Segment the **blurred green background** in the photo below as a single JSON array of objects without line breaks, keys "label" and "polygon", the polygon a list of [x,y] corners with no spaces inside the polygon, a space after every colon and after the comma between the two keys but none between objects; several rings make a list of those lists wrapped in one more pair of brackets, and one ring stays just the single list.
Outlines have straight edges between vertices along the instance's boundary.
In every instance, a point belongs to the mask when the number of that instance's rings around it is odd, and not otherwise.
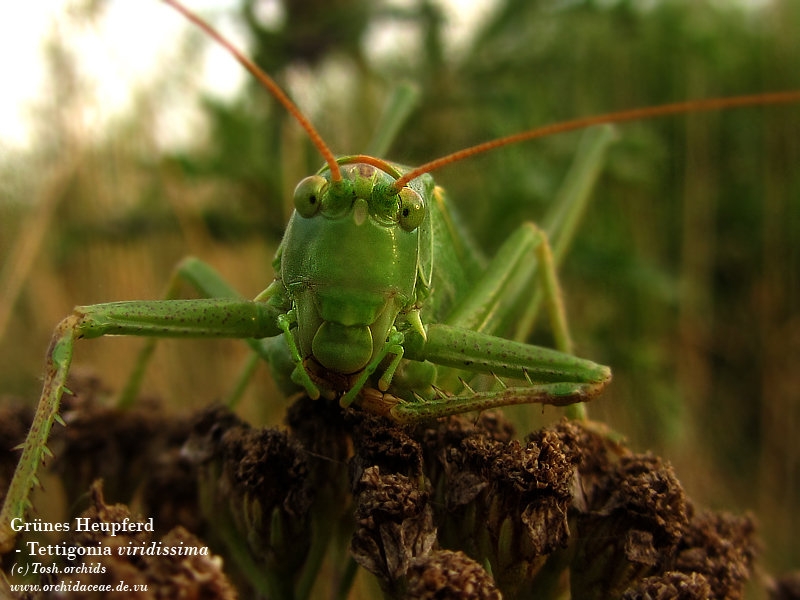
[{"label": "blurred green background", "polygon": [[[797,105],[670,118],[622,126],[578,237],[562,268],[562,281],[578,353],[614,368],[613,388],[590,407],[590,416],[625,434],[637,451],[652,450],[672,461],[690,496],[708,507],[755,511],[760,521],[769,572],[800,568],[800,443],[800,261],[800,109]],[[800,1],[776,0],[748,9],[731,0],[501,0],[460,52],[444,46],[446,19],[436,3],[424,0],[393,3],[378,0],[275,1],[284,17],[267,23],[257,2],[203,14],[213,21],[233,22],[249,38],[248,53],[294,95],[337,155],[364,151],[391,91],[399,81],[411,81],[421,89],[420,103],[386,158],[415,165],[471,144],[552,122],[590,114],[697,98],[800,88]],[[287,113],[253,82],[229,101],[199,93],[193,80],[212,44],[195,30],[174,41],[183,58],[153,74],[152,85],[138,91],[134,110],[108,126],[101,137],[83,135],[79,115],[95,101],[73,50],[79,40],[55,34],[48,44],[52,98],[42,106],[35,150],[0,159],[0,393],[36,401],[45,351],[53,326],[77,304],[159,297],[177,260],[194,253],[219,269],[243,294],[253,297],[272,280],[271,261],[289,214],[290,193],[297,181],[318,168],[322,160]],[[503,149],[442,170],[435,178],[447,189],[468,228],[489,255],[523,220],[543,217],[576,151],[578,133]],[[182,408],[200,407],[222,397],[231,386],[246,351],[235,342],[181,342],[160,344],[145,389]],[[105,339],[79,344],[75,365],[99,374],[111,390],[120,387],[140,340]],[[166,100],[178,94],[201,108],[197,139],[175,151],[160,143]],[[279,423],[286,406],[261,368],[241,410],[255,422]],[[559,411],[529,407],[512,411],[526,428],[555,420]],[[68,18],[92,24],[102,21],[107,4],[92,0]],[[369,41],[401,30],[393,52],[372,53]],[[545,325],[536,342],[551,344]]]}]

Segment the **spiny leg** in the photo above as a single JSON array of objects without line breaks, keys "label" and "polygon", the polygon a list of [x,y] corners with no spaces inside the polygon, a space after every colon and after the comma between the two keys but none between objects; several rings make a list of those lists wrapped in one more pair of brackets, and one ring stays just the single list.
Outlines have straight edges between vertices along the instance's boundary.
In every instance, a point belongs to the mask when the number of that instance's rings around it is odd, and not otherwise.
[{"label": "spiny leg", "polygon": [[[405,357],[417,361],[429,361],[438,365],[494,375],[502,389],[487,391],[475,391],[463,379],[464,391],[456,395],[447,395],[440,391],[436,398],[405,402],[389,395],[379,398],[366,397],[360,402],[362,407],[391,417],[401,422],[411,422],[507,405],[535,403],[563,406],[588,401],[599,395],[611,379],[610,368],[562,352],[442,324],[426,325],[426,337],[414,331],[406,331],[403,345]],[[522,386],[507,386],[500,377],[526,381]]]},{"label": "spiny leg", "polygon": [[205,337],[232,338],[258,338],[273,337],[282,333],[277,321],[283,314],[282,309],[269,304],[237,299],[206,299],[144,302],[120,302],[75,308],[74,314],[62,321],[56,329],[47,356],[44,386],[33,424],[24,444],[23,453],[13,477],[0,514],[0,554],[9,551],[13,546],[16,534],[11,527],[13,519],[22,519],[29,504],[28,495],[32,486],[37,483],[36,472],[44,456],[51,455],[46,444],[53,421],[58,419],[58,410],[72,356],[75,338],[89,339],[106,335],[125,335],[190,338]]},{"label": "spiny leg", "polygon": [[465,383],[465,388],[468,393],[455,396],[442,396],[419,403],[407,403],[399,402],[384,409],[386,415],[401,423],[410,423],[470,412],[487,410],[501,407],[535,403],[566,407],[579,406],[598,396],[605,387],[606,383],[590,384],[560,383],[550,384],[540,384],[530,383],[524,386],[507,386],[499,380],[503,388],[499,390],[483,391],[474,391]]},{"label": "spiny leg", "polygon": [[8,489],[4,504],[0,513],[0,555],[11,551],[16,538],[16,532],[10,527],[15,519],[22,519],[30,506],[29,493],[33,486],[38,484],[36,473],[45,456],[53,456],[46,445],[54,420],[63,424],[58,414],[59,405],[72,357],[74,342],[80,317],[73,315],[63,320],[56,328],[47,355],[43,393],[35,414],[34,419],[23,446],[23,452]]}]

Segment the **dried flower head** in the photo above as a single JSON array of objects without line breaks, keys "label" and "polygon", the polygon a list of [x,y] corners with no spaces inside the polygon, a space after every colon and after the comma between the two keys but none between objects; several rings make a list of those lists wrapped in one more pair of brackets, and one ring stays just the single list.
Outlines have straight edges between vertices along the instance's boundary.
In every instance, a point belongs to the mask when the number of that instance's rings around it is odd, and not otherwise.
[{"label": "dried flower head", "polygon": [[408,570],[408,590],[406,598],[410,600],[500,600],[502,596],[489,575],[479,564],[462,553],[443,550],[412,560]]},{"label": "dried flower head", "polygon": [[303,567],[312,542],[310,507],[314,498],[309,487],[305,455],[301,448],[289,439],[287,434],[273,429],[253,429],[222,409],[212,409],[203,414],[196,424],[186,451],[198,464],[200,499],[206,517],[237,559],[241,569],[257,580],[253,584],[262,591],[274,593],[278,590],[292,588]]},{"label": "dried flower head", "polygon": [[402,475],[381,475],[379,467],[375,466],[365,470],[354,491],[357,503],[356,518],[356,530],[352,538],[351,552],[358,563],[378,577],[385,592],[395,598],[405,587],[405,576],[412,559],[425,556],[432,550],[436,541],[436,533],[427,493],[420,491],[410,479]]},{"label": "dried flower head", "polygon": [[711,589],[705,577],[698,573],[687,574],[670,571],[660,575],[645,578],[629,589],[622,595],[621,600],[707,600],[711,595]]},{"label": "dried flower head", "polygon": [[690,504],[689,511],[690,519],[676,550],[673,569],[686,573],[702,573],[711,585],[711,598],[736,600],[743,597],[744,585],[748,579],[757,548],[754,520],[748,515],[740,517],[729,514],[696,509]]},{"label": "dried flower head", "polygon": [[571,568],[571,586],[573,598],[615,598],[637,580],[650,574],[657,573],[673,554],[687,520],[683,491],[670,466],[663,463],[659,458],[648,455],[629,455],[623,457],[586,500],[588,511],[580,514],[577,520],[577,552]]}]

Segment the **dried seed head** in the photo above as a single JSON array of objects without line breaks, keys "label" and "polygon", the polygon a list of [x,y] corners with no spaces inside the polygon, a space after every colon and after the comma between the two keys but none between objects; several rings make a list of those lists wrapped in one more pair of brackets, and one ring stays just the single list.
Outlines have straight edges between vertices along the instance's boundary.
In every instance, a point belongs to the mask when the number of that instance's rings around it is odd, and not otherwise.
[{"label": "dried seed head", "polygon": [[705,600],[711,597],[711,589],[705,577],[698,573],[687,574],[669,571],[661,575],[645,578],[622,595],[621,600]]},{"label": "dried seed head", "polygon": [[[571,500],[572,466],[560,450],[558,438],[550,432],[537,441],[522,446],[517,442],[504,443],[488,441],[480,438],[470,438],[464,441],[460,449],[453,449],[448,456],[451,467],[450,475],[454,485],[448,489],[447,505],[454,508],[461,503],[473,501],[478,493],[483,493],[488,514],[484,517],[476,515],[476,525],[491,528],[495,537],[505,519],[510,518],[519,524],[513,531],[527,533],[528,538],[525,543],[535,554],[546,554],[563,543],[567,534],[566,513]],[[537,523],[536,513],[543,518]]]},{"label": "dried seed head", "polygon": [[500,412],[486,411],[481,413],[477,419],[461,415],[449,417],[418,425],[412,433],[423,448],[424,472],[430,482],[432,490],[437,490],[437,497],[444,497],[445,491],[456,507],[469,503],[485,485],[483,478],[477,474],[468,472],[462,473],[455,472],[447,457],[452,449],[460,447],[465,440],[470,438],[501,442],[509,442],[515,437],[515,428]]},{"label": "dried seed head", "polygon": [[[607,477],[622,456],[631,455],[630,451],[621,444],[610,437],[601,424],[580,422],[563,419],[553,430],[561,442],[561,450],[570,462],[576,466],[576,483],[573,502],[579,511],[588,512],[588,503],[596,494],[599,488],[603,488]],[[525,439],[536,441],[543,432],[534,432]]]},{"label": "dried seed head", "polygon": [[106,531],[101,529],[96,531],[92,530],[92,523],[110,523],[123,524],[125,520],[136,521],[127,506],[121,504],[109,505],[105,504],[103,492],[103,481],[97,480],[89,490],[89,498],[90,506],[80,517],[89,519],[89,525],[81,531],[74,531],[70,542],[86,547],[114,544],[127,545],[129,541],[138,544],[149,540],[150,535],[147,531],[135,532],[126,532],[122,535],[112,536]]},{"label": "dried seed head", "polygon": [[654,541],[660,546],[668,546],[677,542],[687,521],[687,515],[683,490],[670,465],[651,455],[632,455],[621,459],[616,469],[608,481],[609,487],[604,504],[596,511],[609,516],[615,514],[631,521],[631,525],[653,533]]},{"label": "dried seed head", "polygon": [[224,407],[216,406],[211,406],[201,412],[194,421],[190,435],[183,448],[183,454],[198,464],[221,458],[224,448],[222,441],[224,436],[231,430],[236,428],[245,429],[249,427],[237,416]]},{"label": "dried seed head", "polygon": [[308,474],[304,451],[289,439],[286,433],[272,429],[254,430],[226,411],[215,409],[201,416],[187,445],[188,451],[197,460],[201,504],[208,520],[223,528],[229,523],[236,531],[226,532],[225,540],[239,546],[233,550],[234,555],[247,552],[259,563],[290,581],[303,564],[311,544],[311,529],[309,511],[313,499],[308,483]]},{"label": "dried seed head", "polygon": [[241,431],[233,429],[223,439],[223,469],[219,487],[220,503],[228,502],[241,539],[246,539],[253,555],[262,560],[271,568],[288,574],[302,567],[311,543],[311,529],[308,511],[312,497],[307,485],[307,469],[302,451],[289,441],[286,433],[271,429]]},{"label": "dried seed head", "polygon": [[697,511],[691,505],[689,509],[690,519],[676,550],[673,569],[686,573],[702,573],[708,581],[712,591],[711,598],[736,600],[743,597],[745,584],[748,579],[757,550],[755,523],[750,515],[739,517],[726,513],[717,513],[710,511]]},{"label": "dried seed head", "polygon": [[384,586],[397,586],[396,580],[405,576],[412,559],[428,555],[436,540],[436,529],[433,524],[432,512],[428,504],[428,495],[418,489],[410,479],[400,475],[381,475],[379,467],[375,466],[365,470],[356,488],[356,499],[357,503],[356,520],[357,528],[352,541],[351,552],[358,563],[381,579]]},{"label": "dried seed head", "polygon": [[232,438],[226,452],[226,466],[231,474],[235,474],[236,485],[244,494],[258,499],[264,511],[277,507],[292,515],[300,515],[306,512],[311,501],[311,492],[306,488],[307,469],[305,454],[297,445],[290,441],[286,433],[273,429],[250,430],[246,436]]},{"label": "dried seed head", "polygon": [[[155,591],[152,598],[199,598],[211,600],[234,600],[238,597],[236,591],[222,571],[223,561],[218,556],[208,555],[193,555],[181,556],[177,555],[163,558],[157,561],[150,561],[148,579],[155,583],[151,584]],[[203,546],[202,542],[182,528],[177,526],[162,539],[162,544],[167,547]]]},{"label": "dried seed head", "polygon": [[687,520],[683,491],[670,466],[650,455],[631,455],[623,457],[587,500],[590,511],[579,515],[577,521],[577,541],[576,555],[571,568],[571,588],[575,598],[615,598],[637,580],[658,571],[672,556]]},{"label": "dried seed head", "polygon": [[445,450],[447,479],[444,496],[447,509],[447,518],[443,527],[443,534],[456,540],[456,547],[461,548],[480,561],[489,559],[498,587],[508,593],[525,595],[532,585],[537,574],[551,552],[566,545],[569,536],[568,511],[572,501],[572,486],[574,466],[560,448],[561,443],[556,433],[549,431],[524,446],[515,441],[506,443],[475,436],[464,439],[459,446]]},{"label": "dried seed head", "polygon": [[502,596],[488,573],[477,563],[463,553],[444,550],[412,560],[408,570],[408,590],[406,599],[413,600],[501,600]]}]

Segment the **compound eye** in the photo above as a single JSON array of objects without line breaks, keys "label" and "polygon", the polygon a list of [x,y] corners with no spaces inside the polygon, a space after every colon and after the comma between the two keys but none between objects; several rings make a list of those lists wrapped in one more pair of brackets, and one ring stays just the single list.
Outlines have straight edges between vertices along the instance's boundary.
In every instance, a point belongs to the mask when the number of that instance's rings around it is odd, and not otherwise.
[{"label": "compound eye", "polygon": [[295,189],[294,194],[294,203],[296,211],[304,218],[311,218],[319,212],[322,206],[323,195],[329,183],[324,177],[317,175],[307,177],[300,182]]},{"label": "compound eye", "polygon": [[422,224],[425,216],[425,209],[423,201],[419,194],[410,188],[406,187],[399,192],[400,207],[399,208],[399,223],[402,229],[408,232],[413,231]]}]

